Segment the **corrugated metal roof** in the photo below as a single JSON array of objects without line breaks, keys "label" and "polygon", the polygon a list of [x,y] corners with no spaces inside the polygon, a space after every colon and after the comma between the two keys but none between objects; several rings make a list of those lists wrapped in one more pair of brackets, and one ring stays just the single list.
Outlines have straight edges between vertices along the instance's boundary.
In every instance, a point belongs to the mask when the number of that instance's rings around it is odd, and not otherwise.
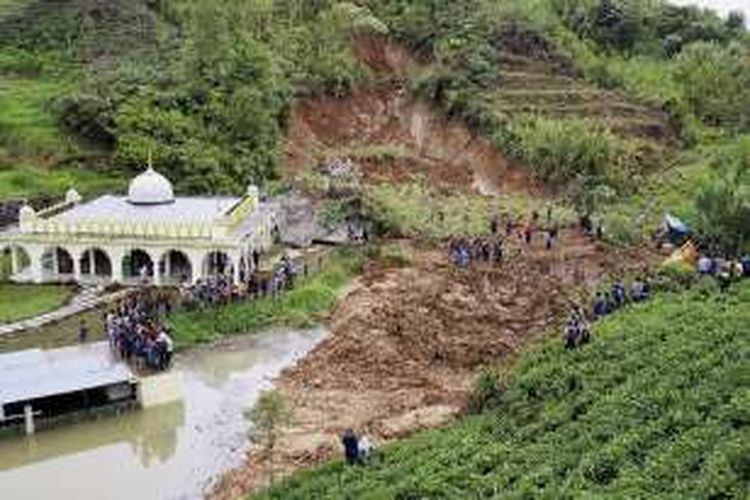
[{"label": "corrugated metal roof", "polygon": [[107,342],[101,342],[45,351],[36,349],[4,354],[0,354],[0,405],[109,385],[132,380],[134,375],[128,365],[112,358]]}]

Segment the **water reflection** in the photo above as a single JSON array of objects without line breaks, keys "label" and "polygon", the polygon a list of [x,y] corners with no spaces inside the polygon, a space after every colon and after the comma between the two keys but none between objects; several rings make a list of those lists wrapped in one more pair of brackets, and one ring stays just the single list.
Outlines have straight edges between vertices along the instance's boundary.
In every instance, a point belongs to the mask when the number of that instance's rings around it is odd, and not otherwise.
[{"label": "water reflection", "polygon": [[142,466],[146,468],[150,467],[156,460],[163,463],[175,453],[177,446],[177,429],[185,423],[185,405],[183,401],[177,401],[169,404],[116,417],[104,417],[94,422],[87,422],[83,424],[63,427],[50,431],[42,432],[34,436],[5,439],[0,442],[0,470],[9,469],[102,447],[122,442],[129,444],[133,454],[138,458]]},{"label": "water reflection", "polygon": [[198,498],[216,474],[239,463],[246,445],[247,425],[242,413],[282,369],[307,352],[326,334],[322,329],[301,331],[275,331],[244,339],[228,347],[191,353],[178,360],[176,367],[182,374],[184,401],[43,432],[29,438],[23,437],[0,440],[0,497],[18,499],[54,498],[97,499],[133,499]]}]

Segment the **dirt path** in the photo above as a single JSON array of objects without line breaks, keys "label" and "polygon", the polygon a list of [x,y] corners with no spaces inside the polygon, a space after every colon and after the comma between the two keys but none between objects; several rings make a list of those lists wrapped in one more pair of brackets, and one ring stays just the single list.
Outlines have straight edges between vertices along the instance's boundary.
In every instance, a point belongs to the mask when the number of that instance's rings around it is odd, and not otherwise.
[{"label": "dirt path", "polygon": [[[603,249],[572,231],[564,231],[560,247],[550,253],[540,248],[514,257],[501,268],[479,267],[461,271],[448,264],[442,251],[426,249],[416,250],[412,265],[400,268],[373,268],[367,271],[359,284],[333,313],[330,321],[331,335],[295,366],[285,371],[276,384],[294,410],[294,424],[282,436],[272,464],[277,475],[312,466],[341,454],[337,436],[348,426],[367,434],[380,443],[421,429],[446,423],[465,408],[477,367],[489,362],[502,361],[557,324],[565,310],[570,293],[579,284],[593,285],[606,274],[637,270],[650,260],[645,251],[617,252]],[[240,493],[265,485],[268,463],[251,451],[245,467],[227,474],[217,491],[216,498],[236,498]]]}]

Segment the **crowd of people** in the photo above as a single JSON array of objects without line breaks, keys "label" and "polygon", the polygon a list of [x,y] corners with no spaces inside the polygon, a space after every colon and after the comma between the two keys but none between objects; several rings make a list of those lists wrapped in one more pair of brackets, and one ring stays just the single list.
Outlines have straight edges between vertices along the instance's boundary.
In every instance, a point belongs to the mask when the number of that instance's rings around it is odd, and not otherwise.
[{"label": "crowd of people", "polygon": [[714,257],[704,254],[698,259],[697,266],[698,273],[703,276],[714,276],[719,282],[722,289],[727,289],[733,280],[750,277],[750,255],[746,255],[740,258],[736,259],[721,257]]},{"label": "crowd of people", "polygon": [[[560,229],[557,223],[553,221],[551,208],[547,209],[546,222],[542,223],[540,214],[534,210],[525,222],[519,224],[508,214],[503,215],[502,220],[494,217],[489,220],[489,236],[462,237],[452,239],[447,247],[450,261],[457,266],[464,268],[469,266],[473,263],[491,263],[497,265],[501,265],[506,254],[505,249],[505,242],[510,241],[516,234],[520,243],[531,247],[535,235],[539,233],[544,234],[544,245],[547,250],[552,250],[559,237]],[[501,234],[501,226],[504,226],[504,234]]]},{"label": "crowd of people", "polygon": [[476,237],[471,239],[467,238],[460,238],[452,240],[449,245],[449,251],[450,259],[457,267],[466,268],[474,262],[479,263],[492,263],[496,265],[501,265],[504,257],[503,238],[494,238]]},{"label": "crowd of people", "polygon": [[113,309],[105,314],[105,328],[111,349],[117,356],[140,369],[146,368],[161,371],[169,369],[174,349],[174,343],[168,329],[163,320],[171,311],[171,303],[167,296],[152,289],[146,288],[130,294]]},{"label": "crowd of people", "polygon": [[[632,282],[629,292],[621,280],[617,280],[608,291],[598,291],[593,300],[590,318],[595,321],[616,311],[629,303],[636,303],[648,300],[651,296],[651,286],[646,278],[638,278]],[[720,258],[703,255],[697,261],[696,272],[701,276],[713,276],[718,282],[721,290],[726,290],[734,280],[750,277],[750,255],[735,259]],[[564,326],[564,344],[567,349],[571,349],[590,341],[590,332],[585,314],[579,306],[574,306]]]},{"label": "crowd of people", "polygon": [[234,283],[230,277],[222,275],[199,280],[194,284],[185,284],[180,289],[181,302],[187,309],[195,309],[220,305],[270,296],[276,298],[285,290],[292,288],[295,278],[301,271],[288,256],[284,255],[271,272],[267,273],[256,272],[250,273],[247,277],[241,276],[240,283]]}]

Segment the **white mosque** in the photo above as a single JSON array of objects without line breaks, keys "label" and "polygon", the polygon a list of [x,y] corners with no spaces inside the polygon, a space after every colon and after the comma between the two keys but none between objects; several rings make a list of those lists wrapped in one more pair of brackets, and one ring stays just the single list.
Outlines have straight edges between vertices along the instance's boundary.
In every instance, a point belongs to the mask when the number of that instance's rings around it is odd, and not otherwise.
[{"label": "white mosque", "polygon": [[261,202],[256,186],[249,186],[243,197],[175,197],[171,182],[149,165],[148,169],[131,180],[127,196],[104,195],[85,203],[74,189],[69,190],[63,202],[38,211],[28,206],[21,207],[18,224],[0,233],[0,250],[9,248],[12,256],[12,281],[33,283],[66,282],[101,284],[117,283],[127,285],[146,282],[156,285],[173,285],[218,275],[224,275],[236,281],[256,265],[260,254],[272,246],[276,223],[276,212],[272,205]]}]

